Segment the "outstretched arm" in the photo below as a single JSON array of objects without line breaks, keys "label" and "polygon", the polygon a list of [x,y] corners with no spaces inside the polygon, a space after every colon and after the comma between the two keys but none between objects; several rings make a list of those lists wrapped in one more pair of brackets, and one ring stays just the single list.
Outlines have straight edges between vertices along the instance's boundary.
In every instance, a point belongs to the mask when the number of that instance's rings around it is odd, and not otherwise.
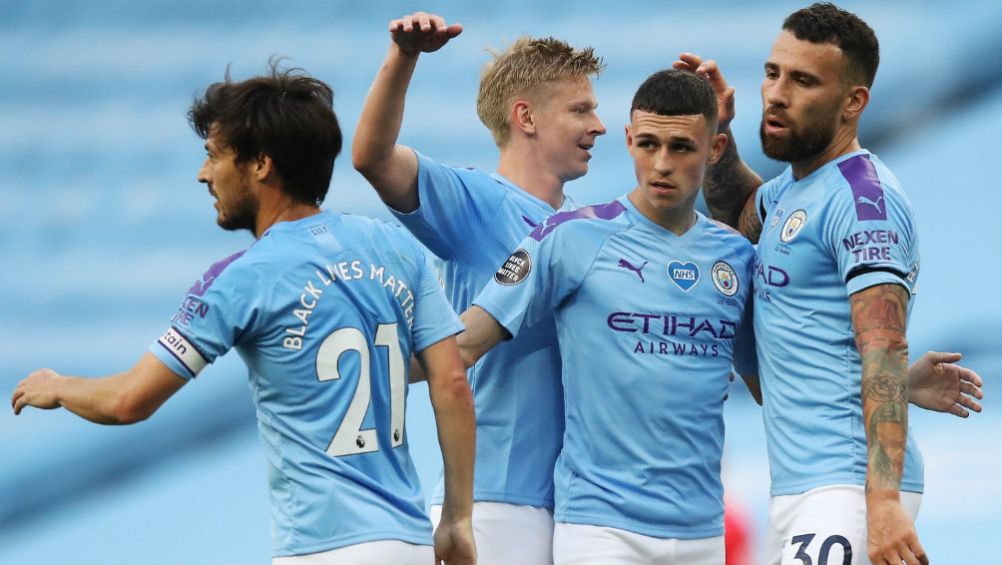
[{"label": "outstretched arm", "polygon": [[908,412],[907,342],[905,336],[909,291],[903,286],[895,284],[880,284],[850,295],[851,316],[857,346],[862,362],[861,390],[863,419],[867,442],[867,468],[865,494],[867,507],[868,553],[873,563],[928,563],[912,522],[900,503],[900,483],[903,472],[907,438]]},{"label": "outstretched arm", "polygon": [[499,343],[510,337],[508,331],[492,316],[485,310],[479,306],[474,305],[461,314],[460,318],[466,329],[457,338],[461,357],[466,368],[472,367],[483,355]]},{"label": "outstretched arm", "polygon": [[428,377],[429,394],[435,414],[438,435],[443,457],[445,492],[442,517],[435,534],[436,563],[442,559],[448,564],[474,564],[476,559],[472,526],[472,491],[476,436],[476,428],[472,395],[465,371],[460,360],[455,337],[449,337],[422,350],[416,355]]},{"label": "outstretched arm", "polygon": [[704,197],[713,218],[739,230],[753,242],[757,242],[761,231],[761,223],[755,209],[755,194],[763,180],[741,160],[729,126],[735,116],[734,103],[734,88],[729,86],[715,61],[711,60],[704,61],[696,55],[683,52],[673,64],[674,68],[693,72],[707,79],[715,91],[718,102],[718,133],[727,134],[727,144],[722,158],[709,166],[703,182]]},{"label": "outstretched arm", "polygon": [[122,373],[100,378],[81,378],[61,375],[49,369],[41,369],[34,372],[18,384],[12,396],[12,406],[16,416],[26,406],[48,409],[62,407],[90,421],[102,424],[130,424],[144,420],[154,413],[164,402],[188,381],[177,375],[151,353],[145,353],[132,368]]},{"label": "outstretched arm", "polygon": [[929,351],[909,367],[908,374],[909,399],[912,404],[928,410],[950,413],[962,418],[968,418],[970,411],[981,412],[982,408],[978,400],[983,398],[982,386],[983,382],[979,374],[972,370],[955,364],[963,356],[959,353],[946,353]]},{"label": "outstretched arm", "polygon": [[448,26],[440,16],[420,12],[389,22],[389,29],[392,39],[390,49],[371,87],[358,122],[352,144],[352,165],[373,185],[383,202],[400,212],[410,212],[418,207],[417,178],[418,162],[412,150],[396,143],[403,117],[405,96],[420,53],[436,51],[462,32],[462,26],[458,24]]}]

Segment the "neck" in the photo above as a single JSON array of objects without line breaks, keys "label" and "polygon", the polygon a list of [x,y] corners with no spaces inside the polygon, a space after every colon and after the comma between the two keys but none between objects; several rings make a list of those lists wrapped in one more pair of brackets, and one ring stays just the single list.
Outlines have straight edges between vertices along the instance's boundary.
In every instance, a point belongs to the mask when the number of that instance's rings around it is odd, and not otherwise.
[{"label": "neck", "polygon": [[791,163],[794,179],[799,180],[809,175],[822,166],[844,155],[861,149],[855,128],[837,132],[831,143],[821,152],[814,156],[801,162]]},{"label": "neck", "polygon": [[508,146],[501,151],[500,160],[497,172],[509,180],[524,191],[547,203],[555,210],[562,206],[564,198],[563,184],[564,180],[543,165],[536,154]]},{"label": "neck", "polygon": [[662,210],[650,205],[640,193],[641,188],[637,188],[629,194],[628,198],[642,215],[659,226],[679,236],[687,232],[696,223],[695,205],[694,201],[684,203],[670,210]]},{"label": "neck", "polygon": [[310,205],[297,202],[285,196],[281,201],[267,206],[263,202],[256,217],[255,237],[259,238],[271,227],[279,222],[290,221],[295,221],[318,214],[321,210],[318,206]]}]

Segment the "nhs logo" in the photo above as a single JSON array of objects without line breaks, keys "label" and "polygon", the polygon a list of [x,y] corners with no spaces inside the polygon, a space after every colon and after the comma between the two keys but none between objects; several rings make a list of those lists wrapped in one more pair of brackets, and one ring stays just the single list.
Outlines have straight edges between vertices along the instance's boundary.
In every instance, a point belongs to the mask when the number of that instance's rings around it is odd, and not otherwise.
[{"label": "nhs logo", "polygon": [[669,278],[682,290],[687,292],[698,283],[700,276],[699,268],[695,263],[691,262],[683,263],[679,261],[673,261],[668,264],[667,269]]}]

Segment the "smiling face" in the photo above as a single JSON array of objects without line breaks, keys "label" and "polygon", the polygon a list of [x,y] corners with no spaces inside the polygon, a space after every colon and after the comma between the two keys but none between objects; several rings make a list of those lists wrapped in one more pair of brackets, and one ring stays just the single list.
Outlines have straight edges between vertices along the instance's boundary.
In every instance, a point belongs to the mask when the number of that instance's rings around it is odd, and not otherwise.
[{"label": "smiling face", "polygon": [[846,65],[841,48],[829,43],[814,43],[797,39],[791,31],[783,31],[777,39],[765,67],[765,75],[761,89],[763,108],[760,136],[764,153],[772,159],[793,163],[808,161],[827,150],[832,144],[839,128],[846,125],[841,118],[848,102],[846,85],[842,78]]},{"label": "smiling face", "polygon": [[220,227],[227,230],[247,229],[254,233],[258,211],[260,206],[258,199],[251,188],[252,182],[251,162],[238,163],[235,151],[227,146],[219,136],[217,127],[212,127],[205,144],[207,155],[206,159],[198,173],[198,181],[207,185],[210,193],[216,200],[217,222]]},{"label": "smiling face", "polygon": [[587,77],[563,79],[547,85],[538,97],[541,102],[533,114],[538,140],[536,146],[542,160],[554,174],[565,182],[579,178],[587,173],[592,148],[597,137],[605,133],[606,129],[596,112],[597,104],[590,81]]},{"label": "smiling face", "polygon": [[640,212],[653,221],[669,229],[688,226],[693,214],[694,204],[708,164],[716,161],[722,153],[726,143],[726,135],[714,134],[715,124],[709,124],[703,114],[666,116],[634,109],[630,125],[626,127],[626,139],[630,154],[633,158],[638,186],[629,197]]}]

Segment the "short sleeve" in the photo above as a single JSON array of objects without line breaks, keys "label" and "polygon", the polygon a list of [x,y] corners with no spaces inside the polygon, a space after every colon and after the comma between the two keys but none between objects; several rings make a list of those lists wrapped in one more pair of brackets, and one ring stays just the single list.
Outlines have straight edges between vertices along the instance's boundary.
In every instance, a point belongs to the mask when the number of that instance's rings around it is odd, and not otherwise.
[{"label": "short sleeve", "polygon": [[150,351],[174,372],[184,378],[194,378],[206,366],[235,346],[242,338],[256,310],[255,297],[259,296],[257,289],[260,280],[248,269],[243,269],[238,265],[231,265],[242,253],[214,264],[188,291],[166,332],[150,347]]},{"label": "short sleeve", "polygon": [[522,327],[528,327],[553,314],[554,309],[579,287],[595,255],[589,252],[587,240],[582,238],[577,245],[567,246],[568,240],[574,239],[571,234],[576,226],[569,224],[542,236],[540,228],[523,240],[519,246],[500,267],[473,303],[481,307],[493,317],[514,337]]},{"label": "short sleeve", "polygon": [[845,283],[849,294],[880,284],[901,284],[912,292],[917,274],[917,246],[911,209],[900,192],[882,184],[878,178],[872,162],[863,155],[838,163],[848,185],[844,186],[830,199],[824,236],[827,245],[834,255],[840,275]]},{"label": "short sleeve", "polygon": [[414,306],[414,319],[411,331],[415,354],[442,340],[463,331],[463,325],[448,302],[440,283],[430,257],[415,245],[415,251],[420,257],[417,291]]},{"label": "short sleeve", "polygon": [[390,208],[396,218],[422,243],[438,256],[444,259],[451,259],[477,236],[497,213],[505,194],[494,179],[482,171],[449,167],[431,159],[415,151],[418,163],[418,176],[417,180],[419,201],[418,209],[405,214]]}]

